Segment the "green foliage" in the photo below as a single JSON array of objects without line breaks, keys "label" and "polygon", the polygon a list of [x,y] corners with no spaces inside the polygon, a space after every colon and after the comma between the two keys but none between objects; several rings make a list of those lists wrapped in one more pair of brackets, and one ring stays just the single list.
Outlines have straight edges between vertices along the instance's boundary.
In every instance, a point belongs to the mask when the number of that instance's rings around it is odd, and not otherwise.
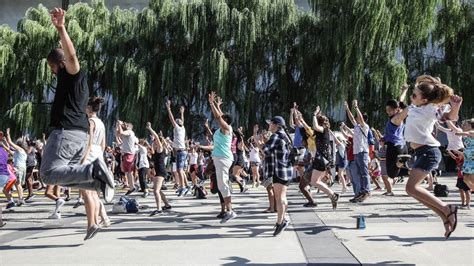
[{"label": "green foliage", "polygon": [[[465,115],[472,116],[473,81],[474,63],[474,4],[467,0],[433,0],[413,1],[391,0],[309,0],[312,10],[300,11],[291,0],[151,0],[149,6],[141,11],[117,8],[109,11],[102,0],[94,0],[92,4],[78,3],[70,6],[66,16],[67,29],[75,45],[82,69],[87,71],[91,93],[104,95],[113,100],[106,107],[109,122],[117,117],[135,123],[138,130],[142,130],[146,121],[169,125],[163,103],[165,99],[171,98],[175,106],[182,105],[186,106],[186,117],[202,118],[202,114],[208,112],[207,93],[215,89],[224,98],[226,110],[232,111],[236,117],[236,124],[247,127],[273,114],[285,114],[294,100],[308,113],[317,105],[321,105],[336,120],[344,119],[341,101],[359,98],[363,109],[369,113],[372,125],[381,125],[386,118],[382,110],[387,98],[396,97],[402,84],[422,73],[437,75],[466,98],[462,111]],[[58,37],[45,7],[29,8],[15,32],[5,26],[0,26],[0,114],[7,114],[0,122],[1,127],[10,126],[39,133],[47,128],[49,109],[55,82],[45,59],[50,50],[58,46]],[[190,128],[197,128],[198,119],[185,119]]]}]

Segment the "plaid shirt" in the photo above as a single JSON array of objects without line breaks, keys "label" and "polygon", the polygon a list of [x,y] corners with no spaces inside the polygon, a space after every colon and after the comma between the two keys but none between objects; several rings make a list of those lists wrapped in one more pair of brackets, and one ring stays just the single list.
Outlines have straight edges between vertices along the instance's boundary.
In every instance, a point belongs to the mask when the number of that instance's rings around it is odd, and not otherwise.
[{"label": "plaid shirt", "polygon": [[291,147],[291,143],[286,134],[283,130],[280,130],[272,134],[270,138],[265,144],[263,151],[265,155],[264,168],[264,178],[269,178],[276,177],[282,180],[289,181],[292,177],[293,169],[291,164],[289,158]]}]

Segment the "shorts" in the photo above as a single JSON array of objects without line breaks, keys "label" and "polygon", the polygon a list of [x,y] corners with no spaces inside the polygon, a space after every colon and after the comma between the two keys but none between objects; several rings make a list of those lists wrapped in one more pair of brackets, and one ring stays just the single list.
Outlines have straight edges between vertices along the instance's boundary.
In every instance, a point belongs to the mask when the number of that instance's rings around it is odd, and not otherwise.
[{"label": "shorts", "polygon": [[9,175],[0,175],[0,187],[7,187],[5,186],[9,183],[10,177]]},{"label": "shorts", "polygon": [[273,184],[279,184],[287,186],[289,185],[289,181],[287,180],[283,180],[275,176],[273,176],[272,180]]},{"label": "shorts", "polygon": [[182,150],[176,152],[176,166],[177,170],[183,170],[185,168],[186,164],[186,151]]},{"label": "shorts", "polygon": [[414,151],[414,156],[416,159],[414,163],[412,168],[415,169],[420,169],[424,171],[429,172],[438,168],[440,162],[442,157],[441,152],[438,147],[425,145],[418,148]]},{"label": "shorts", "polygon": [[190,167],[189,172],[192,173],[196,172],[197,174],[198,170],[198,166],[197,164],[194,164],[190,165]]},{"label": "shorts", "polygon": [[386,170],[387,176],[391,177],[389,178],[394,178],[398,176],[401,169],[397,167],[398,157],[398,155],[407,154],[407,151],[406,146],[399,145],[395,145],[391,142],[387,142],[386,145]]},{"label": "shorts", "polygon": [[373,177],[380,177],[381,175],[381,171],[374,171],[372,174]]},{"label": "shorts", "polygon": [[340,155],[338,151],[336,154],[336,165],[338,169],[346,169],[348,166],[348,160]]},{"label": "shorts", "polygon": [[135,166],[134,159],[135,158],[134,154],[131,154],[127,153],[122,156],[122,161],[121,163],[123,173],[132,172],[135,170]]},{"label": "shorts", "polygon": [[31,176],[31,175],[33,172],[35,168],[35,166],[28,166],[26,169],[26,175],[27,177]]},{"label": "shorts", "polygon": [[26,184],[25,183],[25,181],[27,174],[27,168],[15,168],[16,178],[16,183],[22,185]]},{"label": "shorts", "polygon": [[250,162],[251,167],[258,167],[262,164],[260,162]]},{"label": "shorts", "polygon": [[236,157],[237,157],[236,162],[235,160],[234,165],[239,166],[243,168],[245,167],[245,161],[242,153],[238,153]]},{"label": "shorts", "polygon": [[305,171],[304,175],[303,176],[304,181],[308,183],[308,185],[311,181],[312,175],[312,170],[308,171]]},{"label": "shorts", "polygon": [[329,160],[327,160],[324,156],[320,155],[316,155],[312,162],[312,166],[311,166],[313,170],[322,171],[327,171],[331,164]]},{"label": "shorts", "polygon": [[470,189],[468,185],[464,182],[463,178],[458,178],[457,180],[456,187],[461,190],[466,191],[470,191]]},{"label": "shorts", "polygon": [[173,162],[172,165],[172,172],[177,172],[177,166],[176,162]]}]

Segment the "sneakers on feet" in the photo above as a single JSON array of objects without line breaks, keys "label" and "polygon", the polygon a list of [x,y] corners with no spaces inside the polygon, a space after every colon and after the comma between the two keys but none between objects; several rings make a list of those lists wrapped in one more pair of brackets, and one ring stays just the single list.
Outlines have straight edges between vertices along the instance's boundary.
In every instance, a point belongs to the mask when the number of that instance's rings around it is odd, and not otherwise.
[{"label": "sneakers on feet", "polygon": [[99,159],[96,159],[92,164],[93,169],[92,170],[92,175],[93,179],[99,180],[106,184],[112,188],[114,187],[114,180],[112,175],[103,161]]},{"label": "sneakers on feet", "polygon": [[187,188],[181,188],[179,191],[177,196],[180,197],[187,194],[188,190]]},{"label": "sneakers on feet", "polygon": [[273,234],[273,236],[277,236],[278,235],[282,232],[289,226],[289,223],[285,218],[281,224],[276,224],[275,226],[275,230]]},{"label": "sneakers on feet", "polygon": [[134,187],[130,189],[124,194],[127,196],[133,193],[134,191],[135,193],[136,188]]},{"label": "sneakers on feet", "polygon": [[170,205],[162,207],[162,210],[169,210],[173,208],[171,207],[173,206]]},{"label": "sneakers on feet", "polygon": [[23,199],[23,203],[25,201],[29,201],[34,198],[35,198],[36,195],[34,194],[29,195],[24,201]]},{"label": "sneakers on feet", "polygon": [[9,209],[17,206],[15,202],[13,201],[9,202],[8,203],[6,206],[6,209]]},{"label": "sneakers on feet", "polygon": [[87,229],[87,233],[84,239],[84,241],[85,241],[94,237],[100,229],[100,227],[99,226],[94,224],[95,225],[93,225],[89,228]]},{"label": "sneakers on feet", "polygon": [[224,217],[226,213],[227,212],[222,212],[220,213],[215,217],[219,219],[225,218]]},{"label": "sneakers on feet", "polygon": [[163,213],[163,211],[159,210],[153,210],[155,211],[151,212],[150,216],[152,216],[159,215]]},{"label": "sneakers on feet", "polygon": [[386,192],[381,195],[385,196],[395,196],[393,192]]},{"label": "sneakers on feet", "polygon": [[147,198],[148,197],[150,193],[148,192],[144,192],[142,196],[142,198]]},{"label": "sneakers on feet", "polygon": [[237,215],[232,211],[228,211],[230,212],[226,212],[220,223],[225,223],[237,217]]},{"label": "sneakers on feet", "polygon": [[100,227],[105,228],[109,227],[111,224],[111,223],[110,219],[102,219],[100,223],[99,224]]},{"label": "sneakers on feet", "polygon": [[60,209],[64,206],[65,202],[64,199],[60,198],[56,200],[56,205],[54,213],[59,213]]},{"label": "sneakers on feet", "polygon": [[303,207],[314,208],[312,207],[317,207],[317,204],[313,202],[308,202],[304,204]]},{"label": "sneakers on feet", "polygon": [[183,195],[186,196],[190,190],[189,186],[188,188],[187,186],[184,190]]},{"label": "sneakers on feet", "polygon": [[75,209],[82,205],[84,205],[84,203],[82,199],[81,199],[77,201],[73,207]]},{"label": "sneakers on feet", "polygon": [[58,220],[61,219],[61,213],[57,212],[56,212],[52,214],[47,218],[50,219],[54,219]]},{"label": "sneakers on feet", "polygon": [[334,193],[332,197],[331,198],[332,205],[333,209],[336,209],[337,208],[337,204],[339,199],[339,195],[338,193]]}]

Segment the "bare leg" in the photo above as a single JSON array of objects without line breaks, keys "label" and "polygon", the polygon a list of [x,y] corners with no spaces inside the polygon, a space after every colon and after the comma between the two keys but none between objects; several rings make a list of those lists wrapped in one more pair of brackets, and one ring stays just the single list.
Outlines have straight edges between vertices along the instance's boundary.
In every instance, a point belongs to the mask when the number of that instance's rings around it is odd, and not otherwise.
[{"label": "bare leg", "polygon": [[162,194],[161,189],[164,178],[164,177],[159,176],[155,176],[154,178],[153,176],[153,184],[154,182],[153,192],[155,199],[157,210],[161,210],[162,208],[161,204],[162,198]]},{"label": "bare leg", "polygon": [[80,190],[80,194],[81,192],[83,197],[86,212],[88,225],[87,226],[88,229],[94,225],[98,225],[98,221],[96,219],[96,206],[95,196],[96,192],[94,191]]},{"label": "bare leg", "polygon": [[389,177],[385,175],[383,175],[382,178],[385,188],[388,193],[391,193],[392,191],[392,185],[389,180]]},{"label": "bare leg", "polygon": [[301,178],[299,184],[299,188],[303,195],[308,201],[309,202],[314,204],[314,199],[313,199],[311,194],[308,190],[308,188],[309,182],[303,178]]},{"label": "bare leg", "polygon": [[277,208],[277,224],[281,224],[282,223],[285,216],[288,205],[287,198],[286,199],[287,186],[281,184],[276,183],[274,186],[275,196]]},{"label": "bare leg", "polygon": [[325,171],[323,172],[315,170],[313,170],[310,183],[313,184],[319,189],[324,192],[327,196],[331,198],[334,194],[334,192],[321,180],[325,175],[326,177],[326,173]]},{"label": "bare leg", "polygon": [[274,212],[275,210],[275,205],[276,205],[275,201],[275,197],[273,187],[273,185],[271,185],[266,188],[267,190],[268,197],[269,201],[269,208],[267,210],[271,212]]}]

